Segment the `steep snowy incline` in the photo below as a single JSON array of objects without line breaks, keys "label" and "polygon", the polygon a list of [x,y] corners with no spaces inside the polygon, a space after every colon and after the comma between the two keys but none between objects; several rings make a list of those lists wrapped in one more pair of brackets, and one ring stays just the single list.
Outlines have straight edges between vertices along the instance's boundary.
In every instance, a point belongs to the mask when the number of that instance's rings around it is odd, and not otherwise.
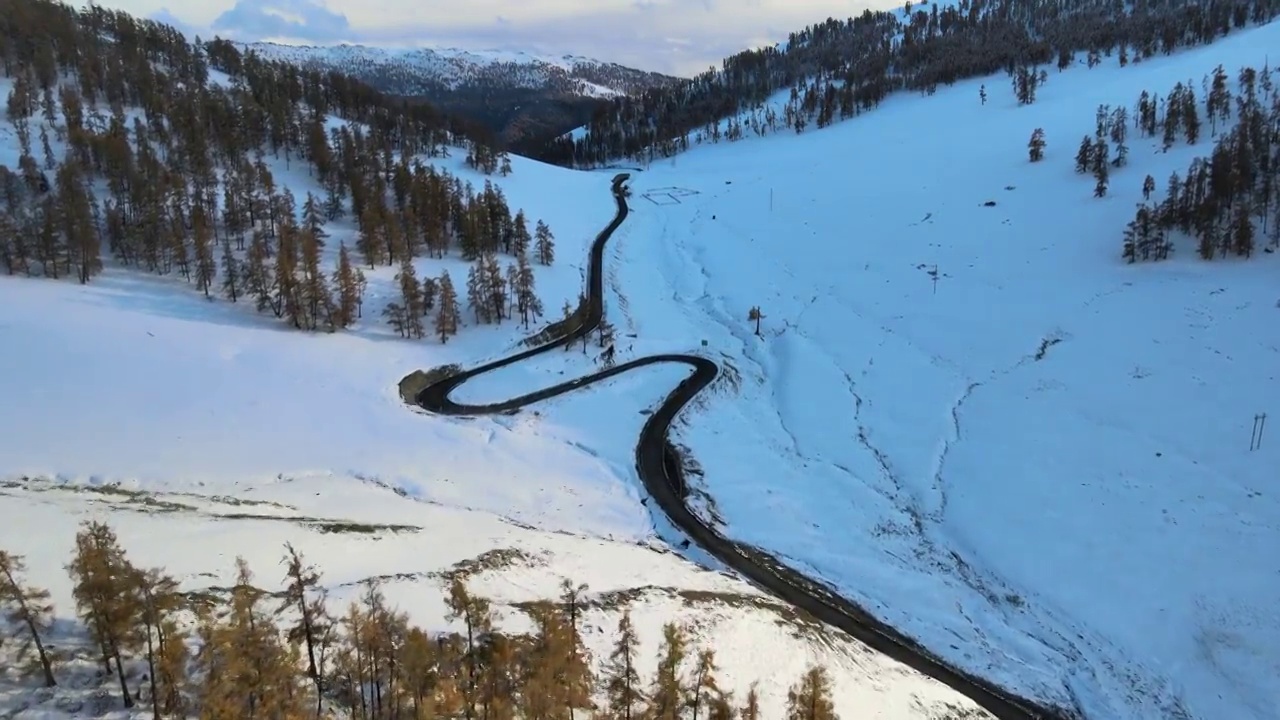
[{"label": "steep snowy incline", "polygon": [[[1090,717],[1275,718],[1280,674],[1280,616],[1270,610],[1280,592],[1280,500],[1272,490],[1277,444],[1248,451],[1254,417],[1280,406],[1274,254],[1260,253],[1251,260],[1200,261],[1186,239],[1170,261],[1129,266],[1120,259],[1121,239],[1147,174],[1163,181],[1212,149],[1212,136],[1162,152],[1158,141],[1130,135],[1129,165],[1112,170],[1108,196],[1092,198],[1093,179],[1075,173],[1073,156],[1100,103],[1132,109],[1143,89],[1164,96],[1179,81],[1193,85],[1222,63],[1233,81],[1242,65],[1262,69],[1268,48],[1280,44],[1280,25],[1265,25],[1203,48],[1120,68],[1113,57],[1097,69],[1052,70],[1034,105],[1018,107],[1004,75],[962,83],[929,97],[895,96],[874,112],[825,130],[699,147],[634,176],[634,216],[616,237],[619,359],[704,347],[741,375],[679,433],[700,466],[705,512],[724,523],[730,535],[775,550],[963,666],[1048,700],[1078,707]],[[499,386],[526,386],[534,368],[510,368],[471,396],[501,396]],[[1026,139],[1043,127],[1049,144],[1045,161],[1029,164]],[[747,312],[758,305],[764,316],[758,338]]]}]

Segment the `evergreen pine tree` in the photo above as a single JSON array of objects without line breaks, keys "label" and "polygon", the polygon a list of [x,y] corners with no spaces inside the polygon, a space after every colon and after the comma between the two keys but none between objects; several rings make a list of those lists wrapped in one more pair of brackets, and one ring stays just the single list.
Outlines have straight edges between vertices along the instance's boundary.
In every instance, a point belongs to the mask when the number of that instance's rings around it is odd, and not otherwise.
[{"label": "evergreen pine tree", "polygon": [[439,280],[439,298],[437,303],[438,307],[435,322],[435,329],[442,343],[446,343],[449,337],[457,334],[460,323],[460,310],[456,292],[448,272],[444,271]]},{"label": "evergreen pine tree", "polygon": [[93,521],[83,524],[76,536],[75,552],[68,568],[73,580],[72,592],[78,613],[98,649],[106,671],[115,673],[125,708],[131,708],[135,704],[126,681],[123,658],[129,634],[139,611],[131,587],[133,571],[113,530],[104,523]]},{"label": "evergreen pine tree", "polygon": [[815,665],[810,668],[801,679],[788,693],[786,716],[786,720],[838,720],[832,701],[830,679],[823,667]]},{"label": "evergreen pine tree", "polygon": [[338,266],[333,275],[333,282],[336,288],[337,298],[335,313],[335,324],[339,327],[346,328],[353,324],[358,316],[361,294],[360,271],[354,267],[345,243],[341,243],[339,249]]},{"label": "evergreen pine tree", "polygon": [[49,591],[28,584],[22,579],[27,569],[22,557],[0,550],[0,606],[8,622],[21,628],[16,658],[26,672],[41,672],[45,687],[53,687],[57,684],[53,672],[53,663],[51,654],[44,642],[52,625],[53,606],[49,601]]},{"label": "evergreen pine tree", "polygon": [[538,220],[536,225],[535,234],[535,251],[538,263],[545,266],[553,265],[554,259],[554,238],[549,227],[542,220]]},{"label": "evergreen pine tree", "polygon": [[649,694],[647,720],[680,720],[681,709],[684,705],[687,693],[687,682],[685,678],[683,668],[688,652],[688,639],[686,631],[674,623],[667,623],[663,628],[663,639],[659,654],[658,665]]},{"label": "evergreen pine tree", "polygon": [[1028,145],[1030,162],[1038,162],[1043,159],[1046,143],[1044,135],[1044,131],[1041,127],[1034,130]]},{"label": "evergreen pine tree", "polygon": [[617,627],[617,638],[613,649],[604,667],[602,678],[603,689],[607,699],[608,719],[613,720],[638,720],[640,716],[640,708],[645,699],[640,683],[637,664],[639,660],[639,642],[631,619],[630,608],[625,609]]}]

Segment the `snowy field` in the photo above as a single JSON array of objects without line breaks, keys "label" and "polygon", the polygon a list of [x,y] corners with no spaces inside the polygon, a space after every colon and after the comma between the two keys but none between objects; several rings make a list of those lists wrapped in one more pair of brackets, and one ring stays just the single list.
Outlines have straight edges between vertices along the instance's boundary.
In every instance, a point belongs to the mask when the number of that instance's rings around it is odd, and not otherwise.
[{"label": "snowy field", "polygon": [[[1150,173],[1159,184],[1213,147],[1211,137],[1161,153],[1158,142],[1130,135],[1130,164],[1113,172],[1107,198],[1093,198],[1093,177],[1074,174],[1074,154],[1100,103],[1131,108],[1144,89],[1164,96],[1179,80],[1195,86],[1221,62],[1232,79],[1243,65],[1261,69],[1268,49],[1280,46],[1280,26],[1270,24],[1199,49],[1119,68],[1113,56],[1096,69],[1053,70],[1034,105],[1018,107],[1004,75],[962,83],[929,97],[897,95],[873,112],[825,130],[698,147],[633,176],[632,214],[612,243],[609,318],[619,329],[618,362],[657,352],[703,352],[739,373],[688,414],[678,436],[703,470],[704,509],[736,538],[774,550],[957,663],[1009,686],[1100,718],[1280,718],[1280,495],[1276,494],[1277,440],[1249,452],[1253,416],[1280,408],[1280,296],[1274,255],[1204,263],[1185,239],[1171,261],[1127,266],[1121,259],[1121,236]],[[506,399],[576,362],[554,354],[471,381],[454,397],[474,402]],[[1042,127],[1050,145],[1043,163],[1028,163],[1027,139]],[[746,316],[753,305],[765,314],[760,338]]]},{"label": "snowy field", "polygon": [[[1245,64],[1261,69],[1268,48],[1280,47],[1280,26],[1270,25],[1191,51],[1118,69],[1114,57],[1095,70],[1053,71],[1033,106],[1017,107],[1004,75],[959,84],[930,98],[896,96],[876,111],[826,130],[695,149],[636,177],[633,219],[621,231],[617,282],[630,301],[625,320],[644,342],[635,351],[699,349],[728,354],[743,378],[738,396],[717,396],[679,434],[705,472],[705,488],[732,535],[779,552],[960,664],[1035,695],[1083,709],[1093,718],[1190,716],[1200,718],[1280,718],[1280,495],[1275,491],[1278,443],[1268,436],[1258,452],[1247,451],[1255,415],[1280,408],[1280,292],[1272,254],[1245,261],[1198,261],[1188,240],[1172,261],[1131,266],[1120,261],[1121,238],[1148,172],[1160,183],[1212,148],[1211,138],[1161,154],[1157,143],[1132,137],[1129,167],[1113,172],[1108,197],[1094,199],[1092,178],[1074,174],[1073,154],[1100,103],[1131,108],[1143,89],[1161,94],[1224,63],[1230,78]],[[1026,139],[1041,126],[1050,144],[1044,162],[1029,164]],[[765,313],[760,339],[746,318],[752,305]],[[981,106],[977,87],[985,82],[990,99]]]},{"label": "snowy field", "polygon": [[[370,272],[364,319],[348,332],[308,335],[248,305],[206,299],[179,279],[144,275],[110,265],[86,287],[63,281],[0,277],[0,334],[4,346],[0,387],[0,548],[26,556],[34,583],[51,588],[62,623],[56,645],[76,643],[67,573],[77,522],[89,518],[109,520],[139,566],[163,565],[191,591],[230,583],[236,554],[245,556],[265,586],[276,581],[284,542],[290,541],[319,566],[336,601],[346,601],[365,577],[388,576],[387,594],[424,627],[442,626],[441,573],[461,562],[519,551],[521,556],[472,577],[473,590],[496,601],[505,627],[521,628],[526,621],[511,604],[555,595],[561,577],[588,584],[594,601],[588,642],[602,661],[622,606],[632,607],[645,653],[656,652],[662,622],[689,621],[698,637],[715,641],[726,687],[742,698],[752,680],[761,680],[762,707],[771,718],[781,716],[788,686],[814,661],[832,670],[840,712],[890,720],[939,716],[950,708],[974,708],[967,699],[841,636],[817,629],[742,582],[699,567],[675,554],[659,539],[634,474],[633,448],[647,409],[664,395],[684,371],[659,367],[512,417],[453,420],[411,411],[398,398],[397,382],[412,370],[479,361],[507,353],[526,332],[509,321],[497,328],[468,326],[449,342],[399,340],[380,319],[381,308],[396,295],[392,267]],[[579,292],[587,246],[614,214],[608,173],[576,173],[513,158],[514,174],[495,178],[513,208],[548,222],[557,238],[557,264],[537,269],[539,292],[551,314]],[[56,720],[93,694],[90,666],[50,697],[0,673],[0,717],[21,707]],[[278,182],[301,200],[314,185],[305,170],[269,160]],[[464,262],[421,259],[419,276],[448,269],[461,289],[467,272]],[[480,187],[486,178],[465,168],[459,151],[435,165]],[[17,145],[7,125],[0,125],[0,164],[16,165]],[[328,252],[354,240],[350,224],[329,226]],[[0,648],[0,668],[12,663],[10,644]],[[574,354],[573,373],[590,367],[590,360]],[[365,532],[332,531],[350,525],[364,526]]]}]

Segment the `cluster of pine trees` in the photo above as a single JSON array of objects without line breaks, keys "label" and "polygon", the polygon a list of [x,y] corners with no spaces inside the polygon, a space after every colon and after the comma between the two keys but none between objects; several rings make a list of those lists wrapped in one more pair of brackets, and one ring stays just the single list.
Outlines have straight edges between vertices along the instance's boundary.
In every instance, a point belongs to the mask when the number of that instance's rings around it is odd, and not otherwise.
[{"label": "cluster of pine trees", "polygon": [[[456,287],[446,269],[439,277],[418,278],[412,259],[423,251],[431,257],[442,258],[456,245],[462,259],[472,262],[467,279],[467,299],[478,324],[491,324],[518,315],[527,329],[532,319],[543,315],[543,305],[536,293],[533,263],[549,267],[555,259],[554,236],[545,221],[538,220],[532,235],[523,209],[512,215],[502,190],[487,179],[480,193],[450,174],[416,164],[411,172],[403,162],[392,171],[392,191],[397,207],[394,214],[374,203],[362,217],[358,246],[371,268],[380,262],[400,261],[396,278],[401,296],[383,310],[388,322],[402,337],[421,338],[429,332],[424,318],[434,314],[433,330],[443,343],[462,326]],[[388,216],[399,217],[408,228],[386,223]],[[503,270],[499,252],[513,258]]]},{"label": "cluster of pine trees", "polygon": [[[870,12],[842,21],[831,19],[792,35],[784,46],[741,52],[685,83],[614,100],[595,114],[585,135],[576,140],[561,138],[551,142],[539,158],[570,166],[598,166],[623,158],[641,161],[670,156],[687,148],[690,134],[713,141],[744,136],[747,130],[725,133],[716,129],[721,120],[741,115],[748,130],[763,132],[785,126],[801,132],[811,122],[819,126],[875,108],[889,93],[903,88],[931,94],[940,85],[1005,70],[1011,74],[1021,102],[1034,101],[1034,89],[1045,77],[1030,69],[1056,60],[1060,70],[1075,64],[1076,53],[1084,52],[1090,68],[1114,53],[1122,65],[1183,47],[1205,44],[1236,29],[1272,19],[1280,10],[1280,0],[1227,0],[1209,3],[1187,0],[1153,3],[1116,3],[1103,0],[1059,0],[1042,4],[1015,0],[961,0],[957,5],[905,5],[905,19],[892,12]],[[792,98],[780,118],[763,107],[767,98],[790,86]]]},{"label": "cluster of pine trees", "polygon": [[[1095,179],[1094,197],[1105,197],[1108,190],[1110,181],[1110,168],[1121,168],[1127,165],[1128,153],[1128,113],[1124,107],[1113,108],[1105,104],[1098,107],[1095,116],[1096,124],[1094,136],[1084,135],[1075,156],[1075,169],[1077,173],[1092,174]],[[1114,157],[1111,151],[1114,144]]]},{"label": "cluster of pine trees", "polygon": [[1164,200],[1153,200],[1157,182],[1150,174],[1143,180],[1143,200],[1124,233],[1122,256],[1129,261],[1166,259],[1172,251],[1175,232],[1197,239],[1197,254],[1205,260],[1232,255],[1247,258],[1254,253],[1260,238],[1268,241],[1267,253],[1280,246],[1280,93],[1276,92],[1272,70],[1243,67],[1237,75],[1234,93],[1226,70],[1220,65],[1201,82],[1204,104],[1197,102],[1193,83],[1178,83],[1164,99],[1144,91],[1138,101],[1135,126],[1143,136],[1154,137],[1159,133],[1166,151],[1182,137],[1189,144],[1196,144],[1206,120],[1215,143],[1210,155],[1195,158],[1183,174],[1173,173],[1168,180]]},{"label": "cluster of pine trees", "polygon": [[[257,587],[247,562],[237,558],[235,584],[217,593],[186,594],[166,570],[135,566],[109,524],[91,521],[80,526],[69,565],[75,609],[92,646],[84,654],[101,664],[101,682],[115,687],[123,707],[148,706],[154,718],[304,720],[341,714],[362,720],[424,720],[428,718],[480,720],[570,720],[589,717],[604,720],[760,720],[760,707],[755,684],[740,704],[718,684],[715,651],[696,646],[687,630],[673,623],[665,625],[657,666],[649,683],[641,681],[639,641],[628,610],[621,615],[613,648],[598,675],[580,632],[587,587],[564,580],[558,602],[542,601],[528,609],[535,631],[524,636],[499,632],[491,602],[471,593],[458,575],[448,578],[447,616],[461,631],[433,634],[411,624],[407,615],[390,604],[375,579],[363,583],[359,597],[340,613],[330,609],[319,571],[289,544],[283,549],[283,588],[273,593]],[[57,686],[61,667],[71,649],[49,636],[54,614],[48,592],[25,581],[23,558],[0,550],[0,609],[6,611],[0,641],[15,642],[21,669],[47,687]],[[835,720],[830,679],[821,666],[812,666],[789,693],[787,720]]]},{"label": "cluster of pine trees", "polygon": [[[225,40],[190,44],[171,28],[93,6],[82,12],[42,0],[16,0],[0,21],[0,69],[13,81],[4,112],[19,142],[18,168],[0,167],[0,264],[8,274],[74,277],[84,284],[102,271],[105,257],[148,272],[180,275],[208,297],[218,292],[233,302],[245,299],[304,330],[346,328],[360,316],[365,279],[345,245],[326,255],[326,224],[350,213],[358,229],[353,249],[367,266],[404,264],[423,253],[440,258],[455,247],[465,259],[493,263],[493,253],[508,252],[516,261],[502,280],[524,321],[540,313],[526,251],[543,265],[553,262],[553,237],[540,220],[532,237],[522,211],[513,216],[500,190],[487,181],[482,192],[415,159],[448,155],[450,142],[467,145],[467,164],[486,173],[511,172],[507,154],[458,134],[462,129],[424,105],[400,106],[342,75],[308,72],[241,53]],[[299,202],[271,171],[282,163],[290,172],[306,171],[322,191]],[[422,336],[415,326],[432,303],[410,295],[403,301],[405,319],[392,321],[404,334]],[[501,314],[486,313],[480,321],[511,316],[504,304]],[[443,338],[457,331],[457,321],[444,323]]]}]

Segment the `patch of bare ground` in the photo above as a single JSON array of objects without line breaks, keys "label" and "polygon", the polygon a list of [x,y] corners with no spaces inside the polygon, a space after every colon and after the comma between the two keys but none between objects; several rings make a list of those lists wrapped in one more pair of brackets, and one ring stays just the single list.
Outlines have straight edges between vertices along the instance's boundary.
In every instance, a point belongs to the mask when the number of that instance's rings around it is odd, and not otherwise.
[{"label": "patch of bare ground", "polygon": [[219,512],[213,509],[166,499],[170,497],[190,498],[233,507],[268,507],[292,511],[291,507],[277,503],[245,500],[223,496],[204,496],[192,493],[165,494],[127,488],[114,484],[76,484],[55,482],[46,479],[25,477],[14,480],[0,481],[0,494],[15,496],[17,490],[33,493],[50,493],[82,496],[86,503],[108,505],[114,509],[149,514],[188,513],[218,520],[249,520],[294,523],[324,534],[355,534],[376,535],[384,533],[418,532],[423,528],[414,525],[353,522],[349,520],[306,516],[243,512]]},{"label": "patch of bare ground", "polygon": [[[685,607],[705,610],[719,608],[759,612],[772,616],[775,624],[785,629],[795,638],[828,644],[833,633],[851,641],[852,639],[827,627],[793,607],[763,595],[752,595],[720,591],[687,589],[664,586],[643,586],[590,594],[581,601],[584,609],[594,609],[609,612],[619,612],[631,605],[645,599],[658,598],[677,600]],[[543,601],[514,602],[511,607],[528,612]]]},{"label": "patch of bare ground", "polygon": [[477,556],[457,562],[448,570],[438,574],[448,580],[458,579],[464,582],[479,574],[489,572],[498,572],[519,567],[537,567],[545,564],[545,559],[516,548],[499,548],[484,552]]},{"label": "patch of bare ground", "polygon": [[416,398],[423,389],[440,380],[453,376],[463,370],[459,364],[448,364],[425,370],[416,370],[410,373],[400,381],[398,386],[400,395],[405,404],[416,405]]},{"label": "patch of bare ground", "polygon": [[498,572],[519,567],[529,568],[545,565],[545,559],[515,548],[499,548],[483,552],[477,556],[461,560],[444,570],[385,574],[340,584],[336,587],[349,587],[372,581],[384,583],[409,582],[438,579],[450,582],[455,578],[465,582],[480,574],[490,572]]}]

